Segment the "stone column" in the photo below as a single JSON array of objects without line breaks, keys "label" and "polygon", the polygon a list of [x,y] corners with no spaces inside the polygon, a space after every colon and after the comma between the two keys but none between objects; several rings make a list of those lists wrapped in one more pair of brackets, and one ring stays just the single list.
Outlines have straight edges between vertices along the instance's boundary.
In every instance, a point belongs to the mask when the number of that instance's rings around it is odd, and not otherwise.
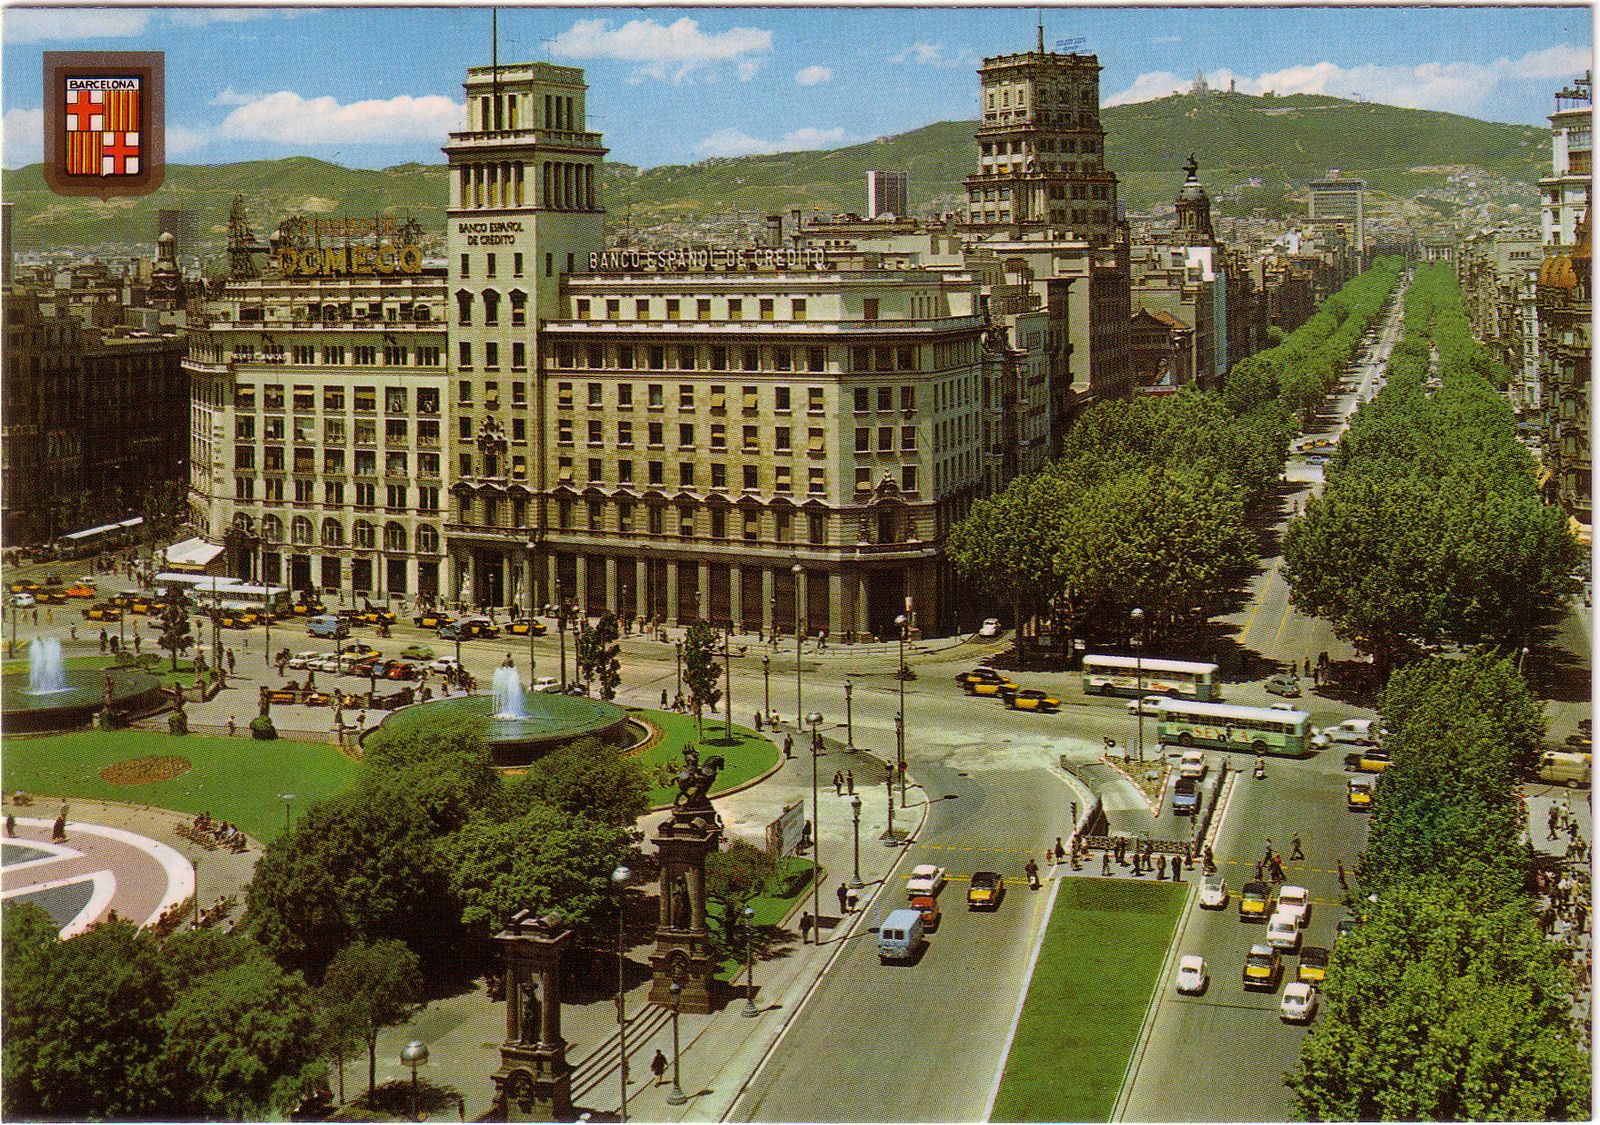
[{"label": "stone column", "polygon": [[679,624],[678,617],[678,566],[675,560],[668,560],[665,567],[666,577],[666,595],[665,618],[668,625],[675,626]]},{"label": "stone column", "polygon": [[712,608],[710,584],[710,571],[708,562],[701,561],[697,566],[698,617],[702,620],[709,620]]},{"label": "stone column", "polygon": [[608,610],[614,614],[619,611],[618,588],[618,572],[617,559],[611,555],[606,555],[604,559],[605,579],[605,603]]},{"label": "stone column", "polygon": [[[561,1034],[561,952],[573,931],[564,928],[558,914],[535,919],[527,909],[515,914],[508,929],[494,938],[503,950],[506,966],[507,1038],[500,1048],[500,1067],[491,1075],[497,1091],[492,1119],[507,1121],[551,1121],[572,1119],[571,1089],[572,1069],[565,1056],[565,1044]],[[538,1026],[528,1029],[522,1009],[524,986],[537,980]]]},{"label": "stone column", "polygon": [[762,605],[761,612],[763,629],[766,636],[770,637],[773,625],[774,574],[771,566],[763,566],[762,571]]},{"label": "stone column", "polygon": [[[649,1001],[663,1006],[672,1004],[671,984],[676,980],[681,986],[681,1011],[707,1014],[715,1009],[716,964],[710,950],[705,921],[705,864],[707,856],[718,849],[723,831],[716,813],[707,802],[692,808],[681,804],[659,829],[654,841],[661,866],[661,905],[655,950],[650,957],[653,976]],[[687,902],[676,901],[686,895]]]},{"label": "stone column", "polygon": [[[802,569],[801,573],[795,577],[796,619],[801,630],[809,630],[809,618],[808,593],[810,570]],[[794,628],[794,623],[790,622],[790,627]]]},{"label": "stone column", "polygon": [[835,571],[828,574],[829,619],[828,630],[830,639],[839,639],[845,630],[844,581],[842,573]]},{"label": "stone column", "polygon": [[550,604],[554,604],[556,600],[555,596],[559,579],[558,558],[556,552],[552,551],[547,554],[547,600]]},{"label": "stone column", "polygon": [[855,620],[855,629],[859,639],[866,637],[869,627],[869,601],[867,576],[864,574],[856,579]]},{"label": "stone column", "polygon": [[575,576],[576,588],[572,599],[578,608],[578,612],[587,618],[588,613],[588,577],[587,558],[585,554],[579,553],[576,557],[576,572]]},{"label": "stone column", "polygon": [[736,561],[729,564],[729,596],[730,616],[736,632],[745,632],[743,613],[743,592],[742,587],[743,567]]},{"label": "stone column", "polygon": [[647,597],[649,583],[648,560],[642,557],[636,559],[634,563],[635,573],[635,616],[642,615],[649,616],[651,611]]}]

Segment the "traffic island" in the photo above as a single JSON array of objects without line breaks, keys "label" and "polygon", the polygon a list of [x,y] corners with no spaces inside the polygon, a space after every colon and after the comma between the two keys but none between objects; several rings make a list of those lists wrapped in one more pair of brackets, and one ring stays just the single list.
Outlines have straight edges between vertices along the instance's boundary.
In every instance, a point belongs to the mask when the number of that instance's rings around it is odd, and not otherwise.
[{"label": "traffic island", "polygon": [[989,1119],[998,1122],[1069,1121],[1109,1121],[1189,890],[1188,883],[1145,883],[1121,880],[1063,879],[1038,954]]}]

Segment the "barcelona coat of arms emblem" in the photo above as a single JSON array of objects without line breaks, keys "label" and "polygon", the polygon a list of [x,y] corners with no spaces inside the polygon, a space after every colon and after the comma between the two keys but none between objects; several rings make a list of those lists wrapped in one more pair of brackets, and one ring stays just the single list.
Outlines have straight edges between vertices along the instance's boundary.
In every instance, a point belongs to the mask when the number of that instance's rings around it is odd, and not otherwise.
[{"label": "barcelona coat of arms emblem", "polygon": [[159,52],[46,52],[44,56],[45,107],[45,178],[50,187],[60,194],[109,196],[149,194],[160,186],[164,175],[163,119],[163,55]]}]

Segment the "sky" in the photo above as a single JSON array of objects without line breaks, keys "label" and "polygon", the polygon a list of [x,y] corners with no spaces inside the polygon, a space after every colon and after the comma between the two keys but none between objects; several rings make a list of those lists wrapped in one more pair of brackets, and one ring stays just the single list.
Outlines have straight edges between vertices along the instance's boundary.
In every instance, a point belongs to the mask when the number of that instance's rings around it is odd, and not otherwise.
[{"label": "sky", "polygon": [[[612,160],[646,167],[752,153],[840,146],[904,132],[940,120],[977,118],[977,66],[984,56],[1030,50],[1036,41],[1036,8],[806,8],[501,8],[500,61],[543,60],[586,69],[591,129],[602,132]],[[462,128],[464,70],[491,61],[490,14],[488,8],[7,8],[0,19],[3,165],[12,169],[42,158],[42,53],[54,50],[159,50],[165,52],[168,162],[205,164],[305,154],[356,168],[439,161],[448,130]],[[1240,92],[1321,93],[1523,124],[1544,125],[1556,92],[1592,65],[1591,11],[1583,7],[1394,8],[1043,8],[1046,42],[1083,39],[1069,49],[1098,55],[1104,105],[1146,100],[1186,88],[1200,70],[1214,86],[1235,82]]]}]

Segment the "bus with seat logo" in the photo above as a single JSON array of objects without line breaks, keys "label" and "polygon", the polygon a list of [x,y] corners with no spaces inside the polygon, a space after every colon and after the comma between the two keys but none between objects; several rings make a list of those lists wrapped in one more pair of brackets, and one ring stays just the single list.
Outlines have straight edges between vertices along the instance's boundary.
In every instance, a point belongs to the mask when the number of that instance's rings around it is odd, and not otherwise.
[{"label": "bus with seat logo", "polygon": [[1313,753],[1308,712],[1161,698],[1156,705],[1158,737],[1162,743],[1186,747],[1210,747],[1256,754],[1305,757]]}]

